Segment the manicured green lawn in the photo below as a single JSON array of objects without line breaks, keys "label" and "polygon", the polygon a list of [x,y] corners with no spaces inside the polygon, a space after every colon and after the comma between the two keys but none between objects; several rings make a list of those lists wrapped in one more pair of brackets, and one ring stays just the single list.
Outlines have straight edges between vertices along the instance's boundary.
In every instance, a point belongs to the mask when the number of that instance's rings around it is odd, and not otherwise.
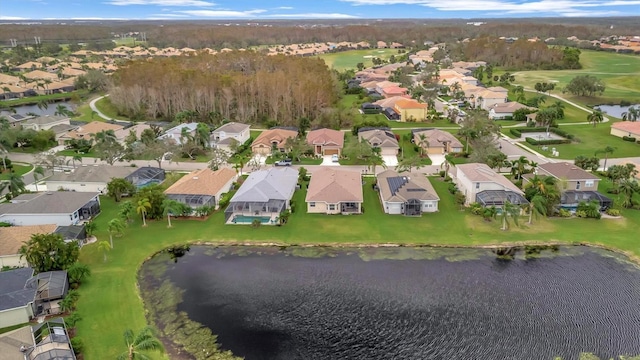
[{"label": "manicured green lawn", "polygon": [[[14,172],[19,175],[23,175],[31,170],[34,167],[31,165],[21,165],[14,163],[13,164],[13,172]],[[2,160],[0,160],[0,180],[7,180],[10,175],[10,171],[4,172],[3,173],[3,169]]]},{"label": "manicured green lawn", "polygon": [[576,70],[558,70],[522,71],[515,73],[516,83],[533,89],[536,82],[556,82],[556,89],[551,93],[561,94],[562,89],[575,77],[579,75],[592,75],[604,80],[606,87],[603,97],[583,98],[573,96],[569,94],[561,95],[570,100],[591,105],[612,102],[619,103],[621,99],[640,104],[640,56],[585,50],[581,50],[580,60],[584,69]]},{"label": "manicured green lawn", "polygon": [[[438,213],[426,214],[420,218],[384,215],[377,194],[372,188],[370,179],[364,186],[364,215],[332,216],[306,213],[304,204],[305,190],[296,191],[293,199],[297,209],[291,216],[288,224],[282,227],[263,226],[256,229],[246,226],[223,225],[225,215],[221,212],[215,213],[207,221],[187,220],[173,220],[173,228],[167,228],[165,221],[150,221],[148,227],[142,227],[138,218],[124,231],[124,236],[114,238],[114,249],[108,253],[108,260],[103,263],[103,255],[94,244],[85,246],[81,252],[81,261],[91,266],[92,276],[79,290],[81,295],[77,310],[82,317],[78,325],[78,335],[86,343],[85,360],[113,358],[124,350],[122,332],[128,328],[139,330],[145,325],[144,309],[136,286],[136,272],[144,260],[168,245],[196,241],[221,243],[242,242],[293,244],[370,244],[383,243],[475,246],[506,243],[539,242],[594,243],[616,248],[640,257],[640,243],[637,239],[637,225],[640,221],[640,211],[624,210],[622,219],[544,219],[527,226],[525,217],[520,220],[521,228],[514,227],[508,231],[501,231],[499,222],[487,222],[454,204],[453,197],[447,190],[448,184],[434,177],[431,181],[441,199]],[[102,198],[102,212],[96,220],[98,240],[108,240],[107,222],[117,216],[117,205],[110,199]]]},{"label": "manicured green lawn", "polygon": [[127,117],[119,114],[115,106],[110,101],[109,97],[104,97],[95,103],[96,108],[105,115],[111,118],[114,118],[120,120],[131,120]]},{"label": "manicured green lawn", "polygon": [[324,60],[328,67],[333,68],[339,71],[343,71],[349,69],[356,69],[359,62],[363,63],[365,67],[370,67],[373,65],[371,61],[372,57],[377,57],[386,60],[392,55],[400,56],[403,54],[398,54],[398,49],[370,49],[366,50],[352,50],[334,53],[321,54],[318,57]]},{"label": "manicured green lawn", "polygon": [[86,153],[79,153],[75,151],[77,150],[71,149],[64,149],[66,150],[59,151],[56,155],[62,156],[66,156],[70,157],[77,156],[90,158],[94,158],[97,156],[91,151],[90,151]]}]

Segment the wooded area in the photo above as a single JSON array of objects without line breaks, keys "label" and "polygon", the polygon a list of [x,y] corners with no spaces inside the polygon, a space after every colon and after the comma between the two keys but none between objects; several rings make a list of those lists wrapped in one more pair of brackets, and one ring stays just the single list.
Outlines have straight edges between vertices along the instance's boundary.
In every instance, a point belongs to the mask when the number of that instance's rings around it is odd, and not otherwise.
[{"label": "wooded area", "polygon": [[268,56],[249,51],[238,51],[211,55],[203,54],[195,56],[133,61],[124,66],[113,75],[114,83],[109,91],[111,102],[124,114],[132,118],[158,118],[172,120],[179,112],[191,112],[193,119],[216,124],[224,119],[255,123],[271,121],[271,125],[297,126],[299,118],[317,118],[324,109],[332,107],[338,97],[339,88],[333,74],[321,59],[286,56]]}]

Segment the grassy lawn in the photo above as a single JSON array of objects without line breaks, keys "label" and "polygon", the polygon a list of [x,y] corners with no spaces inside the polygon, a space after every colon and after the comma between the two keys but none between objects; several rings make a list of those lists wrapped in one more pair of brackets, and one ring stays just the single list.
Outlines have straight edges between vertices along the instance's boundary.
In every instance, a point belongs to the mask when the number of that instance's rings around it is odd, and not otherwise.
[{"label": "grassy lawn", "polygon": [[127,117],[119,114],[115,106],[113,105],[108,97],[104,97],[95,103],[96,108],[105,115],[109,117],[109,118],[113,118],[121,120],[131,120]]},{"label": "grassy lawn", "polygon": [[93,111],[90,107],[88,102],[85,103],[77,107],[75,112],[79,115],[75,117],[74,116],[73,120],[78,121],[83,121],[87,122],[96,121],[102,121],[103,119],[96,114],[91,115]]},{"label": "grassy lawn", "polygon": [[362,62],[365,67],[370,67],[373,65],[371,61],[372,57],[377,57],[386,60],[392,55],[400,56],[397,49],[368,49],[366,50],[352,50],[340,52],[323,54],[319,55],[318,57],[324,60],[328,67],[333,68],[339,71],[343,71],[349,69],[356,69],[358,63]]},{"label": "grassy lawn", "polygon": [[623,99],[635,103],[640,103],[640,57],[632,55],[585,50],[581,50],[580,61],[584,68],[579,70],[520,71],[515,74],[516,80],[515,82],[529,88],[533,88],[536,82],[556,82],[556,89],[551,93],[561,94],[561,89],[567,85],[573,78],[579,75],[592,75],[604,80],[606,87],[603,97],[581,98],[568,94],[562,95],[570,100],[591,105],[596,105],[609,102],[618,103]]},{"label": "grassy lawn", "polygon": [[[301,156],[300,161],[294,160],[292,161],[293,165],[319,165],[323,162],[323,158],[309,157],[302,157]],[[277,157],[269,156],[265,161],[266,164],[272,164],[284,157],[285,156]]]},{"label": "grassy lawn", "polygon": [[[13,164],[13,172],[14,172],[18,175],[23,175],[31,170],[34,167],[31,165],[21,165],[14,163]],[[6,180],[10,177],[10,172],[3,172],[2,163],[1,159],[0,161],[0,180]]]},{"label": "grassy lawn", "polygon": [[[124,232],[124,236],[114,238],[114,249],[109,252],[107,261],[103,263],[103,255],[94,243],[81,250],[81,261],[92,268],[92,276],[80,289],[78,311],[82,318],[78,325],[78,335],[86,343],[85,360],[112,358],[123,351],[122,332],[128,328],[138,330],[145,325],[144,309],[136,286],[136,273],[144,260],[166,246],[191,241],[209,241],[219,243],[238,241],[244,242],[294,244],[310,243],[323,244],[369,244],[382,243],[456,245],[464,246],[527,242],[586,242],[614,247],[640,257],[640,244],[637,240],[637,225],[640,221],[640,211],[624,210],[624,219],[546,219],[537,221],[531,226],[522,218],[520,228],[513,227],[510,231],[500,231],[498,222],[485,222],[479,217],[459,209],[446,189],[448,184],[432,177],[432,182],[441,199],[438,213],[426,214],[420,218],[384,215],[377,194],[373,191],[369,180],[364,187],[364,215],[330,216],[306,213],[304,204],[305,190],[297,191],[293,197],[298,210],[291,216],[288,224],[282,227],[263,226],[256,229],[246,226],[225,226],[223,212],[214,213],[207,221],[173,220],[174,227],[168,229],[165,221],[150,221],[148,227],[142,228],[138,218]],[[102,198],[102,214],[96,219],[98,240],[108,240],[107,222],[117,216],[117,205],[110,199]]]},{"label": "grassy lawn", "polygon": [[11,100],[4,100],[0,101],[0,107],[16,106],[23,105],[36,104],[41,101],[60,100],[68,100],[74,97],[75,94],[82,98],[87,95],[87,91],[76,91],[69,93],[58,93],[47,95],[41,95]]},{"label": "grassy lawn", "polygon": [[[593,156],[595,152],[609,146],[616,148],[614,152],[608,156],[612,158],[640,156],[640,144],[623,141],[621,138],[610,135],[610,126],[611,122],[600,124],[595,127],[592,125],[579,125],[562,127],[562,129],[578,137],[582,141],[578,143],[554,145],[549,145],[549,151],[544,151],[536,146],[528,145],[546,156],[551,157],[551,150],[554,146],[560,154],[559,158],[564,159],[574,159],[577,155]],[[510,135],[508,131],[504,131],[505,134]],[[598,157],[603,158],[602,153]]]},{"label": "grassy lawn", "polygon": [[63,156],[69,156],[67,157],[79,156],[85,158],[93,158],[98,157],[91,151],[90,151],[86,153],[77,153],[76,150],[72,149],[67,149],[60,151],[56,155]]}]

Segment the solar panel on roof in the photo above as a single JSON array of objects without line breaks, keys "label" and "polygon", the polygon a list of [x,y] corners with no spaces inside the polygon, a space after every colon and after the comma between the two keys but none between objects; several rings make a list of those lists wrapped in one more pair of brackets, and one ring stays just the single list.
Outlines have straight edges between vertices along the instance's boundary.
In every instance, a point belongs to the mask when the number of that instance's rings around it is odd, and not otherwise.
[{"label": "solar panel on roof", "polygon": [[409,182],[407,177],[388,177],[387,179],[392,195],[395,195],[402,186]]},{"label": "solar panel on roof", "polygon": [[418,188],[408,188],[410,189],[405,189],[409,192],[421,192],[426,191],[426,189]]}]

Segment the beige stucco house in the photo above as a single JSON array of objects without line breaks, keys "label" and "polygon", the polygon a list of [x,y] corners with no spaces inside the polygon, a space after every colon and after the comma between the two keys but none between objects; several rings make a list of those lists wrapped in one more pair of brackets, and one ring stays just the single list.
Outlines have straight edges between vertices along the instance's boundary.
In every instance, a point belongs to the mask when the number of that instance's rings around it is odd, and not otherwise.
[{"label": "beige stucco house", "polygon": [[430,130],[415,131],[413,134],[414,145],[415,144],[423,148],[427,154],[437,154],[458,153],[463,151],[463,145],[455,136],[448,132],[437,129],[428,129]]},{"label": "beige stucco house", "polygon": [[477,202],[484,206],[502,206],[507,200],[511,203],[516,205],[527,204],[528,202],[524,197],[524,192],[504,176],[496,172],[487,165],[480,163],[470,163],[468,164],[460,164],[451,168],[450,172],[460,192],[465,195],[465,205]]},{"label": "beige stucco house", "polygon": [[311,178],[306,196],[307,210],[308,213],[340,214],[360,214],[362,210],[363,196],[361,172],[350,170],[346,170],[330,167],[322,167],[313,172]]},{"label": "beige stucco house", "polygon": [[387,155],[397,155],[399,149],[399,145],[398,141],[395,136],[391,130],[381,129],[363,129],[358,132],[358,136],[360,141],[368,141],[372,147],[380,149],[380,154],[384,156]]},{"label": "beige stucco house", "polygon": [[328,155],[341,155],[344,144],[344,132],[337,130],[324,128],[322,129],[313,130],[307,133],[307,143],[313,148],[314,154],[319,156]]},{"label": "beige stucco house", "polygon": [[298,132],[294,130],[276,128],[264,131],[252,142],[251,147],[253,154],[269,155],[275,150],[282,152],[286,152],[286,142],[288,139],[297,137]]},{"label": "beige stucco house", "polygon": [[414,121],[423,121],[426,119],[427,111],[427,105],[416,101],[411,99],[403,99],[396,102],[394,106],[394,111],[400,115],[399,121],[403,122]]},{"label": "beige stucco house", "polygon": [[387,170],[377,175],[377,185],[382,206],[385,213],[390,214],[400,214],[408,216],[419,216],[425,212],[438,212],[439,197],[432,185],[427,178],[419,176],[405,176],[391,170]]},{"label": "beige stucco house", "polygon": [[620,122],[612,123],[611,127],[610,134],[618,137],[622,137],[626,136],[630,137],[634,137],[638,140],[640,140],[640,121],[630,122],[632,121],[624,121]]}]

